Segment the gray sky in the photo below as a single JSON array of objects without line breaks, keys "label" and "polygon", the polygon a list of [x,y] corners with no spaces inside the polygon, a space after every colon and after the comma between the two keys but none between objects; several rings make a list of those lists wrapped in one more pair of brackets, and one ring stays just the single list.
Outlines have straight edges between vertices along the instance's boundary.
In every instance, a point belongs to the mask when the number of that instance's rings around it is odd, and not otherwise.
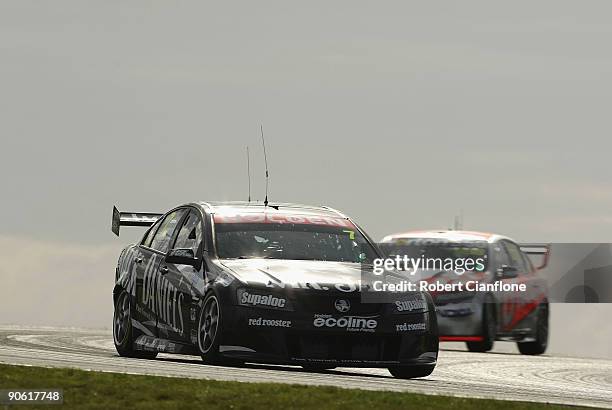
[{"label": "gray sky", "polygon": [[[5,259],[17,249],[70,251],[80,276],[95,271],[110,281],[119,249],[141,232],[135,230],[117,240],[110,231],[111,209],[159,211],[192,200],[246,199],[245,145],[251,146],[254,196],[263,200],[263,161],[258,131],[263,122],[268,144],[272,200],[331,205],[350,214],[376,238],[405,229],[450,227],[455,214],[464,209],[466,228],[503,233],[522,241],[610,241],[612,229],[612,169],[609,165],[611,124],[609,110],[612,93],[611,3],[605,1],[421,2],[213,2],[0,1],[0,172],[2,228],[0,253]],[[64,276],[60,267],[37,253],[39,274]],[[93,249],[100,255],[95,268],[89,268]],[[39,279],[21,275],[14,286]],[[17,308],[15,315],[0,321],[21,320]],[[5,263],[0,275],[11,276]]]}]

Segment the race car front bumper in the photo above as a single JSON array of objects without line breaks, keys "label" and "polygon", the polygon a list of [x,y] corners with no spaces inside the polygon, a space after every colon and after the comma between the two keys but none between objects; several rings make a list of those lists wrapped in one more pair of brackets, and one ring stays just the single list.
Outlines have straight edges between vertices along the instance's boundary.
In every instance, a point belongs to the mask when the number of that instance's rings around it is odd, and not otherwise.
[{"label": "race car front bumper", "polygon": [[460,338],[464,336],[466,341],[471,340],[475,336],[480,336],[482,333],[482,304],[471,301],[457,303],[449,303],[437,306],[437,315],[438,329],[441,339],[449,341],[456,340],[464,340]]},{"label": "race car front bumper", "polygon": [[220,351],[224,356],[248,361],[263,361],[271,363],[296,364],[300,365],[311,364],[334,366],[382,367],[414,364],[435,365],[438,351],[438,337],[435,312],[383,315],[318,314],[302,312],[273,310],[239,306],[229,306],[224,314],[224,328]]}]

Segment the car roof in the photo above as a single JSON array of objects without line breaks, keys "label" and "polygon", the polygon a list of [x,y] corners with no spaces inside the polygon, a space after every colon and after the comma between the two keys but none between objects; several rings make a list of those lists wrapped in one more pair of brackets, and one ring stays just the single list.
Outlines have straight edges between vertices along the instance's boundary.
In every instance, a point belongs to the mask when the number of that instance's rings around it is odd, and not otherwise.
[{"label": "car roof", "polygon": [[314,206],[291,203],[269,203],[266,207],[262,202],[254,201],[250,202],[244,201],[227,201],[205,202],[202,201],[195,204],[203,208],[210,213],[237,213],[235,214],[248,213],[281,212],[287,214],[306,215],[349,218],[339,211],[326,206]]},{"label": "car roof", "polygon": [[382,242],[391,242],[398,239],[441,239],[454,242],[469,241],[485,241],[489,243],[494,243],[500,240],[509,240],[515,243],[515,241],[508,237],[492,233],[474,231],[452,230],[418,230],[384,236]]}]

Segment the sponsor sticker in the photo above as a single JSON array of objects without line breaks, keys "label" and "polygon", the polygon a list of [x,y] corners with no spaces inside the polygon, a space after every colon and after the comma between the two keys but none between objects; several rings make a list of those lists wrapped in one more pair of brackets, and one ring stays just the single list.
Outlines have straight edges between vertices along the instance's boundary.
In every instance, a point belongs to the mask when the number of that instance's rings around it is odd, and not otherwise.
[{"label": "sponsor sticker", "polygon": [[334,217],[292,214],[288,213],[243,213],[241,214],[215,214],[214,219],[215,223],[260,223],[283,224],[302,224],[313,225],[332,226],[350,228],[354,228],[353,224],[347,219],[340,217]]},{"label": "sponsor sticker", "polygon": [[239,296],[239,300],[241,305],[255,306],[261,306],[277,308],[284,308],[286,305],[286,299],[269,295],[253,294],[246,291],[241,291]]},{"label": "sponsor sticker", "polygon": [[331,315],[319,314],[314,316],[313,326],[317,328],[338,329],[345,329],[352,332],[374,332],[378,325],[377,316],[347,316],[335,317]]},{"label": "sponsor sticker", "polygon": [[269,319],[265,319],[261,317],[257,318],[248,318],[248,326],[263,327],[272,327],[289,328],[292,324],[291,320]]},{"label": "sponsor sticker", "polygon": [[347,299],[336,299],[334,303],[334,305],[337,311],[341,313],[347,313],[350,309],[351,305],[349,300]]},{"label": "sponsor sticker", "polygon": [[396,327],[396,331],[398,332],[415,331],[422,331],[427,330],[427,326],[426,323],[422,322],[423,323],[409,323],[397,324]]},{"label": "sponsor sticker", "polygon": [[395,301],[395,307],[398,312],[411,312],[417,310],[426,310],[426,305],[423,299],[421,298],[419,299],[407,300]]}]

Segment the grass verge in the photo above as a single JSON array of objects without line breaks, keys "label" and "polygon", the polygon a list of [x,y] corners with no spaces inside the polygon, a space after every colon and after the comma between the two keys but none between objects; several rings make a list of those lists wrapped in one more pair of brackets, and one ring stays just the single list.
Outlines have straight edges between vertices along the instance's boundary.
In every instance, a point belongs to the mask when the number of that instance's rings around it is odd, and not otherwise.
[{"label": "grass verge", "polygon": [[[372,409],[376,408],[395,409],[495,409],[544,409],[548,410],[565,409],[569,407],[532,403],[462,398],[405,393],[348,389],[267,383],[247,383],[160,377],[83,371],[74,369],[58,369],[5,365],[0,365],[0,389],[18,388],[23,389],[50,388],[62,388],[64,392],[64,404],[58,408],[99,409],[188,409],[199,408],[214,409],[218,408],[249,409],[303,408],[310,409]],[[40,405],[35,407],[51,410],[57,406],[51,405]],[[17,405],[16,409],[26,407]]]}]

